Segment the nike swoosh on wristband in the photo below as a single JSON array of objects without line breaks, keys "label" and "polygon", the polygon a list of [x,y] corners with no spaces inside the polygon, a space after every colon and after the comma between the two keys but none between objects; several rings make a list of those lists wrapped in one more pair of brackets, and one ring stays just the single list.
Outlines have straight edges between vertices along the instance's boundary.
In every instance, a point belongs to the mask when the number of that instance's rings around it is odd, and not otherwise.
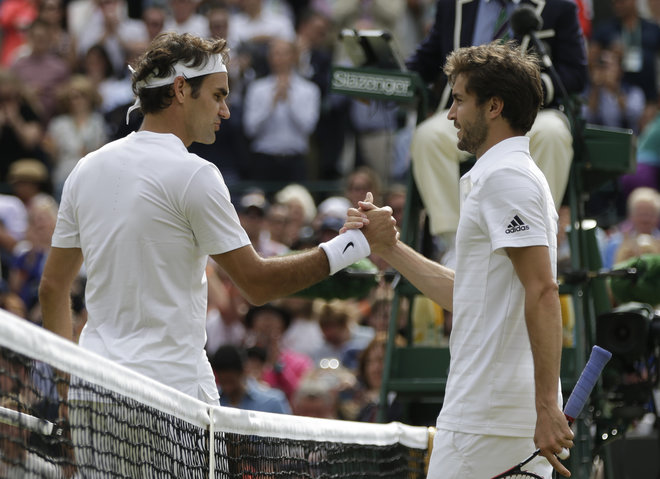
[{"label": "nike swoosh on wristband", "polygon": [[348,243],[347,243],[342,253],[342,254],[346,254],[345,253],[349,247],[354,247],[354,243],[352,241]]}]

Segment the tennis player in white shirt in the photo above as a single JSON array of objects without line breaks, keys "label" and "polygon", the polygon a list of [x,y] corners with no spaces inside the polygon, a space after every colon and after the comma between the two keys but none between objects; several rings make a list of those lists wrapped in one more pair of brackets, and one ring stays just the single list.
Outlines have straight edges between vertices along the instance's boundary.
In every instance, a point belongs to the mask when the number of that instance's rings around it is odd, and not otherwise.
[{"label": "tennis player in white shirt", "polygon": [[[529,154],[529,139],[524,136],[531,126],[543,100],[538,61],[508,44],[497,43],[455,50],[448,58],[444,69],[453,87],[453,103],[447,116],[458,129],[458,147],[476,156],[476,165],[460,180],[461,206],[456,245],[456,271],[429,260],[399,241],[394,230],[382,236],[382,217],[370,218],[377,210],[369,194],[358,210],[351,210],[345,228],[362,228],[374,251],[411,281],[420,291],[454,314],[450,341],[451,361],[443,407],[439,414],[428,479],[489,478],[509,469],[539,447],[542,455],[527,468],[545,478],[551,478],[553,466],[562,475],[571,475],[554,454],[573,446],[573,434],[563,414],[559,379],[562,342],[560,307],[556,277],[557,215],[547,182]],[[368,228],[379,226],[373,235]]]},{"label": "tennis player in white shirt", "polygon": [[205,269],[209,255],[219,264],[251,303],[260,304],[282,297],[313,284],[369,254],[369,246],[362,233],[355,231],[298,254],[263,259],[256,253],[240,223],[220,171],[211,163],[186,151],[191,142],[212,143],[219,126],[231,116],[228,106],[227,46],[225,40],[206,40],[187,34],[165,33],[157,37],[135,66],[132,81],[137,100],[132,109],[140,108],[145,116],[140,130],[109,144],[81,159],[65,183],[56,227],[40,287],[44,327],[71,339],[70,288],[84,260],[87,275],[86,296],[88,319],[80,338],[80,345],[205,402],[218,405],[218,395],[211,367],[204,351],[207,292]]}]

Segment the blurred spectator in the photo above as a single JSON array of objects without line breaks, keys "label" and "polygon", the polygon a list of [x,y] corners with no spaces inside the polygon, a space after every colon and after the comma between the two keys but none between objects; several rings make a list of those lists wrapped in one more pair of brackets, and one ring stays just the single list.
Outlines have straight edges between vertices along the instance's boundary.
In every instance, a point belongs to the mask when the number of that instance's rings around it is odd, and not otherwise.
[{"label": "blurred spectator", "polygon": [[240,221],[256,251],[263,257],[276,256],[286,254],[289,250],[285,245],[274,240],[270,236],[265,219],[269,206],[263,192],[259,191],[252,191],[242,196],[237,206],[237,210]]},{"label": "blurred spectator", "polygon": [[308,379],[301,382],[299,389],[296,392],[292,401],[292,408],[293,414],[297,416],[321,418],[324,419],[338,419],[337,411],[336,396],[330,386],[319,380]]},{"label": "blurred spectator", "polygon": [[293,242],[287,233],[287,225],[289,218],[289,214],[290,210],[288,205],[279,203],[274,203],[270,205],[266,214],[266,225],[271,239],[290,248]]},{"label": "blurred spectator", "polygon": [[392,294],[392,289],[388,287],[382,287],[377,289],[370,303],[368,312],[361,322],[364,325],[370,328],[374,331],[374,335],[378,335],[380,333],[387,333],[391,316]]},{"label": "blurred spectator", "polygon": [[656,23],[660,24],[660,1],[656,0],[641,0],[638,4],[640,15],[644,18]]},{"label": "blurred spectator", "polygon": [[329,92],[330,82],[330,71],[332,63],[331,52],[332,45],[329,35],[331,28],[331,19],[319,12],[312,10],[306,10],[297,26],[295,42],[298,50],[298,71],[302,76],[318,85],[324,98]]},{"label": "blurred spectator", "polygon": [[[325,220],[329,218],[343,222],[346,218],[348,209],[353,206],[348,198],[341,196],[330,196],[319,203],[317,210],[317,214],[314,220],[313,225],[315,230],[318,231]],[[336,225],[336,221],[335,223],[326,223],[327,226]]]},{"label": "blurred spectator", "polygon": [[[382,332],[377,334],[365,348],[360,356],[357,375],[362,387],[362,406],[356,420],[358,421],[374,423],[378,422],[378,413],[387,341],[387,334]],[[401,404],[397,401],[395,392],[389,392],[387,396],[388,405],[385,420],[387,422],[400,420],[403,412]],[[398,346],[404,346],[405,342],[398,336],[395,342]]]},{"label": "blurred spectator", "polygon": [[307,356],[311,359],[316,351],[323,344],[323,338],[321,330],[313,314],[313,299],[291,296],[281,300],[280,304],[290,312],[292,317],[291,323],[285,332],[283,338],[282,343],[285,348]]},{"label": "blurred spectator", "polygon": [[29,208],[34,198],[43,193],[50,194],[51,188],[51,183],[48,170],[44,164],[37,159],[29,158],[22,158],[10,165],[9,171],[7,177],[14,195],[21,200],[25,208]]},{"label": "blurred spectator", "polygon": [[0,27],[2,31],[2,42],[0,42],[0,66],[7,67],[11,65],[14,59],[14,52],[26,42],[25,33],[30,24],[36,19],[38,15],[37,0],[5,0],[0,3]]},{"label": "blurred spectator", "polygon": [[358,202],[364,200],[367,192],[372,192],[375,204],[380,204],[382,200],[381,179],[377,173],[371,168],[367,166],[360,166],[346,176],[345,194],[349,201],[351,207],[358,207]]},{"label": "blurred spectator", "polygon": [[233,304],[230,290],[225,284],[220,275],[219,268],[215,262],[210,259],[206,269],[206,273],[208,284],[208,292],[207,313],[206,330],[207,340],[205,348],[209,356],[213,356],[219,347],[225,344],[241,345],[245,338],[245,328],[241,321],[241,319],[232,309]]},{"label": "blurred spectator", "polygon": [[269,45],[268,59],[271,71],[270,75],[254,81],[249,85],[246,93],[243,123],[246,134],[250,140],[251,158],[251,179],[283,182],[308,180],[307,160],[310,137],[318,121],[320,112],[320,90],[315,84],[303,78],[295,72],[297,54],[295,45],[289,41],[275,38]]},{"label": "blurred spectator", "polygon": [[357,380],[354,373],[339,365],[330,363],[321,367],[317,367],[309,371],[302,380],[293,400],[292,408],[295,415],[331,419],[354,420],[356,411],[355,402],[353,398]]},{"label": "blurred spectator", "polygon": [[404,185],[399,183],[395,183],[390,185],[385,193],[383,204],[390,206],[392,209],[392,215],[396,221],[399,229],[403,227],[404,215],[404,211],[407,198],[407,187]]},{"label": "blurred spectator", "polygon": [[[101,44],[95,44],[87,50],[83,60],[83,72],[95,85],[98,92],[101,96],[100,112],[106,115],[116,108],[135,101],[129,77],[116,74],[106,48]],[[122,119],[125,124],[125,114]]]},{"label": "blurred spectator", "polygon": [[163,31],[173,31],[180,34],[189,33],[205,38],[209,36],[209,29],[208,20],[202,15],[196,12],[201,0],[169,0],[170,14],[166,19]]},{"label": "blurred spectator", "polygon": [[97,44],[101,44],[107,52],[114,73],[124,72],[126,66],[127,52],[136,48],[135,44],[142,45],[146,44],[148,40],[148,35],[146,27],[142,21],[128,18],[125,0],[94,0],[95,8],[87,19],[86,26],[79,32],[77,48],[79,58],[84,58],[90,48]]},{"label": "blurred spectator", "polygon": [[[243,91],[245,80],[242,76],[241,67],[241,62],[243,58],[240,52],[232,51],[228,68],[231,95],[228,99],[231,109],[231,118],[215,133],[216,139],[214,143],[210,144],[193,143],[188,150],[215,164],[221,172],[226,183],[231,190],[233,185],[237,183],[247,176],[249,168],[249,155],[248,142],[242,127],[242,115]],[[229,14],[225,7],[212,4],[206,14],[211,36],[215,38],[226,38]]]},{"label": "blurred spectator", "polygon": [[[608,238],[603,250],[603,266],[608,269],[613,267],[616,263],[632,255],[641,248],[650,248],[652,251],[656,249],[660,238],[660,193],[656,190],[646,187],[639,187],[634,190],[627,199],[627,217]],[[626,248],[621,251],[622,247]]]},{"label": "blurred spectator", "polygon": [[13,251],[18,242],[24,238],[27,227],[27,211],[22,201],[14,195],[10,194],[0,194],[0,264],[2,268],[0,283],[2,287],[2,280],[8,278],[8,268],[11,261]]},{"label": "blurred spectator", "polygon": [[22,318],[27,319],[27,311],[24,303],[20,296],[10,291],[6,291],[0,294],[0,308]]},{"label": "blurred spectator", "polygon": [[51,51],[65,60],[69,65],[72,72],[77,68],[77,58],[75,40],[74,36],[70,34],[66,27],[65,20],[65,12],[63,0],[41,0],[39,11],[39,18],[43,20],[49,27],[50,45]]},{"label": "blurred spectator", "polygon": [[360,353],[373,337],[373,329],[358,325],[355,304],[349,301],[333,300],[328,302],[320,300],[314,306],[314,316],[318,322],[323,335],[324,341],[323,345],[315,351],[313,358],[316,365],[320,364],[321,360],[333,358],[339,360],[340,364],[348,369],[353,370],[357,368],[357,359]]},{"label": "blurred spectator", "polygon": [[585,94],[586,102],[583,106],[582,112],[585,119],[588,123],[613,127],[632,129],[635,135],[639,134],[640,120],[645,108],[645,98],[643,90],[638,86],[629,84],[624,81],[620,55],[615,50],[599,50],[599,56],[590,60],[590,81]]},{"label": "blurred spectator", "polygon": [[212,356],[210,360],[216,379],[220,396],[220,406],[227,406],[241,409],[284,414],[291,414],[291,408],[283,392],[277,389],[268,386],[247,375],[245,369],[245,351],[234,345],[222,345]]},{"label": "blurred spectator", "polygon": [[9,279],[10,290],[18,294],[25,304],[28,311],[28,318],[32,317],[35,313],[33,308],[38,307],[38,288],[47,256],[50,249],[51,240],[57,218],[58,205],[49,195],[41,194],[33,199],[28,209],[28,226],[25,237],[25,242],[18,245],[15,260],[10,270]]},{"label": "blurred spectator", "polygon": [[7,178],[7,172],[10,164],[21,158],[30,157],[45,161],[45,155],[40,146],[44,131],[38,115],[38,106],[35,106],[35,101],[27,94],[20,81],[12,71],[0,70],[0,150],[3,154],[0,158],[0,181],[5,182]]},{"label": "blurred spectator", "polygon": [[32,91],[40,104],[42,122],[46,126],[56,109],[55,90],[69,79],[71,72],[69,63],[61,57],[51,52],[52,40],[50,32],[50,25],[43,20],[38,18],[29,26],[28,36],[29,53],[17,59],[13,64],[11,69],[23,83],[25,87]]},{"label": "blurred spectator", "polygon": [[247,330],[245,345],[247,349],[259,348],[265,352],[264,360],[258,372],[253,372],[259,380],[263,380],[268,384],[281,390],[285,393],[289,401],[291,401],[304,374],[312,367],[312,363],[307,356],[283,348],[281,341],[284,334],[291,322],[291,316],[289,311],[271,303],[261,306],[250,308],[245,318],[245,323]]},{"label": "blurred spectator", "polygon": [[311,148],[314,160],[315,171],[310,172],[312,177],[327,180],[340,178],[342,174],[341,170],[340,159],[345,140],[345,134],[348,122],[348,99],[343,95],[338,95],[330,92],[331,71],[333,58],[333,43],[330,35],[332,27],[331,19],[322,13],[311,9],[303,11],[296,30],[296,44],[299,52],[297,69],[301,76],[313,82],[319,87],[321,94],[321,104],[319,121],[311,138],[312,143]]},{"label": "blurred spectator", "polygon": [[636,152],[636,172],[624,175],[620,178],[622,189],[621,193],[626,198],[635,188],[644,186],[658,190],[660,187],[660,115],[656,115],[652,122],[646,125],[638,138]]},{"label": "blurred spectator", "polygon": [[97,7],[96,0],[68,0],[66,3],[66,19],[68,30],[75,38],[79,38],[81,32],[85,29],[90,18]]},{"label": "blurred spectator", "polygon": [[354,136],[354,151],[355,155],[354,164],[357,167],[366,165],[374,170],[380,178],[380,184],[387,185],[393,178],[394,153],[396,149],[396,133],[398,126],[398,106],[394,103],[381,100],[374,100],[367,103],[353,98],[350,102],[350,126]]},{"label": "blurred spectator", "polygon": [[305,186],[295,183],[291,183],[283,188],[275,194],[275,202],[286,205],[289,209],[288,221],[286,225],[287,237],[290,238],[292,249],[297,249],[295,245],[301,237],[312,235],[312,223],[317,214],[317,210],[315,202],[310,192]]},{"label": "blurred spectator", "polygon": [[266,44],[275,38],[279,38],[293,41],[295,37],[295,33],[293,23],[289,17],[272,9],[265,9],[263,0],[241,0],[239,3],[240,11],[232,15],[227,39],[232,47],[245,42]]},{"label": "blurred spectator", "polygon": [[230,12],[223,4],[212,4],[205,14],[208,22],[209,37],[217,39],[228,39],[229,23]]},{"label": "blurred spectator", "polygon": [[640,121],[640,127],[643,128],[647,122],[651,120],[657,109],[656,103],[658,99],[658,78],[656,68],[656,54],[660,47],[660,25],[640,17],[636,0],[611,0],[613,17],[598,23],[595,27],[591,41],[591,46],[596,50],[594,58],[598,58],[598,49],[612,49],[617,48],[621,50],[622,58],[623,81],[631,85],[639,86],[644,92],[646,100],[646,110]]},{"label": "blurred spectator", "polygon": [[16,254],[20,252],[28,229],[28,211],[35,198],[43,193],[51,191],[47,168],[43,163],[35,159],[23,158],[11,164],[8,177],[13,194],[9,195],[0,195],[0,220],[3,224],[0,228],[0,257],[2,269],[2,280],[9,280],[9,271],[14,263]]},{"label": "blurred spectator", "polygon": [[144,9],[142,16],[142,20],[145,26],[147,33],[147,39],[149,42],[154,39],[157,35],[163,31],[167,14],[166,10],[161,5],[151,5]]},{"label": "blurred spectator", "polygon": [[435,4],[435,0],[406,0],[405,11],[402,18],[396,25],[397,31],[393,32],[402,55],[405,58],[412,54],[415,48],[424,38],[432,22]]},{"label": "blurred spectator", "polygon": [[207,318],[206,325],[207,338],[206,349],[208,355],[212,356],[219,346],[226,344],[242,345],[246,337],[246,329],[244,323],[244,317],[249,309],[249,305],[240,291],[225,272],[214,261],[209,260],[206,271],[208,286]]},{"label": "blurred spectator", "polygon": [[48,152],[53,162],[53,181],[56,199],[60,196],[65,180],[80,159],[88,153],[101,147],[108,141],[107,134],[107,126],[105,120],[98,110],[101,104],[101,98],[94,83],[84,75],[76,75],[58,91],[58,99],[61,105],[60,110],[61,114],[55,117],[50,123],[44,140],[45,148]]},{"label": "blurred spectator", "polygon": [[337,0],[332,3],[332,17],[336,22],[339,29],[344,28],[369,29],[379,29],[394,33],[397,29],[398,22],[402,19],[406,6],[406,0]]}]

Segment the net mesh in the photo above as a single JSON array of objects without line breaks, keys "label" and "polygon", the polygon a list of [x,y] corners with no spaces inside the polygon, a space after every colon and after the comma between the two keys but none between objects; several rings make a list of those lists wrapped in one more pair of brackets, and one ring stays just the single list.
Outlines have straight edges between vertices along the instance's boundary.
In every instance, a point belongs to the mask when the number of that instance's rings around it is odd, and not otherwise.
[{"label": "net mesh", "polygon": [[27,322],[0,310],[0,477],[7,478],[121,478],[412,478],[424,478],[428,430],[397,423],[381,425],[278,415],[210,406],[104,359]]}]

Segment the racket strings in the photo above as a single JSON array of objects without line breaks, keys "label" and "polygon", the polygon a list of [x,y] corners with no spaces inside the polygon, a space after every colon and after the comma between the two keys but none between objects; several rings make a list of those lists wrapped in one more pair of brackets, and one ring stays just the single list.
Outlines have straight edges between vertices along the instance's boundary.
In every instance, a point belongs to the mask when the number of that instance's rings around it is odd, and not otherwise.
[{"label": "racket strings", "polygon": [[530,478],[539,479],[543,479],[543,477],[531,472],[527,471],[516,471],[503,475],[499,476],[495,479],[525,479]]}]

